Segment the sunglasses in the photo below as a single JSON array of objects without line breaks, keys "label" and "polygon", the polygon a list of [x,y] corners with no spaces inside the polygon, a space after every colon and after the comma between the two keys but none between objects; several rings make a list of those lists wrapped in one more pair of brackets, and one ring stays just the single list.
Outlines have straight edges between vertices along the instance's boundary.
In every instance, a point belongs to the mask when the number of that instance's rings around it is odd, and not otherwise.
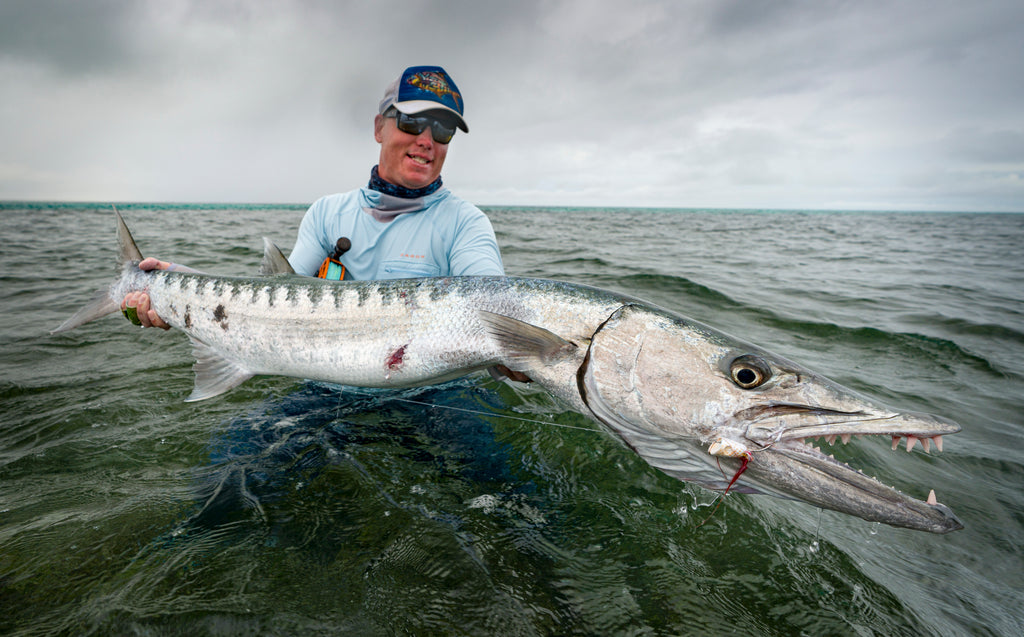
[{"label": "sunglasses", "polygon": [[429,127],[431,131],[431,135],[435,142],[448,145],[455,133],[455,125],[450,125],[432,117],[419,115],[408,115],[393,108],[391,113],[387,113],[384,117],[392,117],[396,119],[397,128],[403,132],[413,135],[419,135]]}]

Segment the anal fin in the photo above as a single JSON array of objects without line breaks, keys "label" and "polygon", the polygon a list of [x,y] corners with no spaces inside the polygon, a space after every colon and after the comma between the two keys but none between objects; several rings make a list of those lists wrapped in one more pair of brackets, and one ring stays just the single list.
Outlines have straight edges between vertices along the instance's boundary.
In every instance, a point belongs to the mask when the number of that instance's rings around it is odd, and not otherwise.
[{"label": "anal fin", "polygon": [[192,337],[193,354],[197,362],[192,366],[195,373],[194,389],[185,402],[193,402],[203,400],[217,396],[230,390],[252,377],[254,374],[222,356],[205,344]]}]

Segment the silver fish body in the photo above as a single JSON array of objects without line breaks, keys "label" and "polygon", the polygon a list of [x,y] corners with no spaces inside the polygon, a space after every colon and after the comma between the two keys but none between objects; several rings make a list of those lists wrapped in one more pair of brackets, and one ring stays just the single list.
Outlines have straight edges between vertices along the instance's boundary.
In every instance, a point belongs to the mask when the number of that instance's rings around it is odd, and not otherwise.
[{"label": "silver fish body", "polygon": [[[114,310],[127,292],[144,289],[161,318],[190,336],[196,357],[196,386],[189,400],[211,398],[258,374],[291,376],[356,386],[397,387],[432,384],[500,364],[522,372],[573,409],[603,424],[653,466],[675,477],[717,490],[773,494],[901,527],[943,533],[963,527],[945,505],[917,500],[830,458],[805,442],[813,437],[844,441],[857,434],[882,435],[941,448],[941,436],[959,431],[960,426],[939,417],[895,411],[771,353],[679,315],[625,295],[558,281],[505,277],[464,277],[355,282],[332,282],[289,275],[229,277],[167,271],[143,272],[136,267],[141,255],[118,214],[124,268],[119,279],[55,331],[66,331]],[[272,249],[264,263],[276,262]]]},{"label": "silver fish body", "polygon": [[[281,375],[362,387],[405,387],[438,383],[509,360],[509,356],[485,328],[480,312],[489,312],[534,325],[558,325],[565,338],[585,340],[587,327],[622,304],[613,294],[586,296],[585,288],[555,281],[498,277],[470,277],[407,279],[363,282],[334,282],[311,278],[285,275],[265,277],[224,277],[160,271],[144,272],[130,264],[110,292],[112,298],[122,298],[130,291],[146,290],[153,307],[165,321],[189,335],[196,349],[198,364],[238,370],[239,375]],[[191,400],[212,397],[200,381]]]}]

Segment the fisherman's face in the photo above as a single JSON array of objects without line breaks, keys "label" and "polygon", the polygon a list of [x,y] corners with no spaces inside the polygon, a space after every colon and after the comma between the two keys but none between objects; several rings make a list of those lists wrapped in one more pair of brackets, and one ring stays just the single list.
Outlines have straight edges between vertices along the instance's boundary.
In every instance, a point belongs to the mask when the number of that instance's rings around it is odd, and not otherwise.
[{"label": "fisherman's face", "polygon": [[448,145],[435,142],[429,127],[416,136],[397,129],[395,118],[377,115],[375,119],[375,139],[381,146],[378,170],[380,177],[391,183],[408,188],[423,188],[439,178],[447,153]]}]

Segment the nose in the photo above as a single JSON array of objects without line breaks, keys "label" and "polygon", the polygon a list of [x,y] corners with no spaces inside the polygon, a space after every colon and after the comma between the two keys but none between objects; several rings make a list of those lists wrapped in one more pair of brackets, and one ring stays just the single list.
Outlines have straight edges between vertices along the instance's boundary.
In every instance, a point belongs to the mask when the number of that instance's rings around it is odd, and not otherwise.
[{"label": "nose", "polygon": [[422,146],[432,148],[434,143],[431,130],[428,126],[420,134],[416,136],[417,143]]}]

